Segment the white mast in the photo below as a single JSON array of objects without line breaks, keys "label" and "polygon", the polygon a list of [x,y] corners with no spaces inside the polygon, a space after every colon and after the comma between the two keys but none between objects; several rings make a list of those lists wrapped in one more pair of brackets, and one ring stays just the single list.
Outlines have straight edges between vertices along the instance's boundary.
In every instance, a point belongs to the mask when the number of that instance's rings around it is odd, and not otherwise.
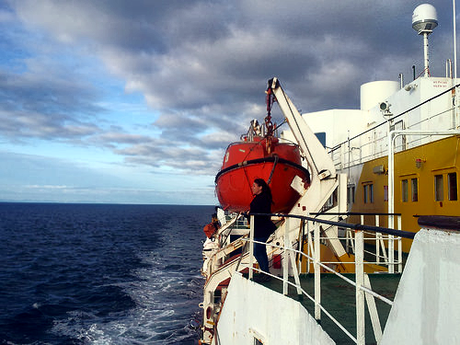
[{"label": "white mast", "polygon": [[429,63],[428,40],[428,35],[432,33],[433,29],[438,25],[436,8],[430,4],[423,4],[416,7],[414,11],[412,17],[412,28],[417,31],[419,35],[423,35],[424,39],[424,67],[425,77],[429,77]]},{"label": "white mast", "polygon": [[453,0],[453,35],[454,40],[453,44],[454,52],[454,79],[456,83],[457,75],[457,59],[456,34],[456,2],[457,1]]}]

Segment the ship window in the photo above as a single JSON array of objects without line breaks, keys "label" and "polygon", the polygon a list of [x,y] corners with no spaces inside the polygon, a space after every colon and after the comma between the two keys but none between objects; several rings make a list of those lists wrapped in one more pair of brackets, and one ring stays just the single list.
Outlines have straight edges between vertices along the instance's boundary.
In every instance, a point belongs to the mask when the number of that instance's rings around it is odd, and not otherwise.
[{"label": "ship window", "polygon": [[408,188],[408,181],[409,180],[405,179],[401,181],[401,190],[402,202],[408,202],[408,197],[409,193]]},{"label": "ship window", "polygon": [[373,203],[374,199],[373,186],[373,184],[367,184],[363,186],[364,188],[364,203]]},{"label": "ship window", "polygon": [[434,179],[435,189],[435,201],[443,201],[444,197],[443,184],[443,175],[435,175],[435,181]]},{"label": "ship window", "polygon": [[317,138],[323,146],[324,147],[326,148],[326,133],[324,132],[319,132],[315,133],[315,134]]},{"label": "ship window", "polygon": [[449,173],[448,176],[448,186],[449,196],[449,200],[454,201],[458,200],[457,199],[457,176],[456,172],[452,173]]},{"label": "ship window", "polygon": [[349,185],[348,188],[347,198],[347,202],[350,204],[351,203],[355,203],[355,186],[353,185]]},{"label": "ship window", "polygon": [[415,202],[418,201],[418,179],[416,178],[412,178],[411,181],[411,201]]}]

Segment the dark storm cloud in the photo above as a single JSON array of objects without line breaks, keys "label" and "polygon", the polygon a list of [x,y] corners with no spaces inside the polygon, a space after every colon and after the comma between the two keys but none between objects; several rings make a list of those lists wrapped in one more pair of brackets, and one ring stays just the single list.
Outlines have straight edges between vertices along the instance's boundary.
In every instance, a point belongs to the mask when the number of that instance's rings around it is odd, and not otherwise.
[{"label": "dark storm cloud", "polygon": [[[411,66],[415,64],[420,71],[423,59],[421,39],[411,27],[411,15],[419,1],[338,1],[330,2],[288,0],[284,1],[153,1],[91,0],[71,1],[43,0],[38,4],[30,0],[10,0],[9,5],[32,30],[42,30],[59,42],[73,46],[83,46],[101,59],[109,71],[126,81],[126,92],[141,92],[150,106],[160,114],[151,127],[161,133],[154,141],[146,136],[132,136],[122,131],[92,137],[93,142],[105,143],[127,157],[127,161],[155,166],[164,165],[179,169],[195,169],[200,160],[206,165],[218,165],[216,158],[224,150],[226,140],[237,140],[251,118],[264,118],[264,92],[268,78],[278,76],[297,107],[306,112],[334,108],[359,108],[359,88],[362,83],[383,79],[397,80],[399,73],[404,73],[410,80]],[[57,114],[68,105],[71,109],[66,115],[71,116],[83,111],[96,112],[94,94],[84,94],[77,82],[77,102],[64,96],[65,87],[50,81],[50,85],[61,86],[47,92],[61,100],[51,97],[40,103],[47,91],[30,88],[23,97],[7,89],[5,97],[13,96],[13,103],[22,104],[30,113]],[[450,4],[436,4],[441,25],[432,36],[432,73],[442,75],[444,70],[443,61],[453,54],[448,48],[451,33]],[[81,130],[95,131],[87,124]]]}]

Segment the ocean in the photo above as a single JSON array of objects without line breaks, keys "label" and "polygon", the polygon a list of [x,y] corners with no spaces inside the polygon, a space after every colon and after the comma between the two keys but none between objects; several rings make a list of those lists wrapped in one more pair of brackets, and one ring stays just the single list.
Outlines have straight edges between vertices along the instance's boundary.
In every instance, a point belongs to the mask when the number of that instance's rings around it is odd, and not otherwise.
[{"label": "ocean", "polygon": [[210,222],[214,207],[210,206],[131,205],[7,203],[0,203],[0,343],[12,345],[34,344],[197,344],[198,338],[197,326],[201,319],[201,309],[197,306],[202,300],[203,279],[200,274],[202,242],[205,238],[203,226]]}]

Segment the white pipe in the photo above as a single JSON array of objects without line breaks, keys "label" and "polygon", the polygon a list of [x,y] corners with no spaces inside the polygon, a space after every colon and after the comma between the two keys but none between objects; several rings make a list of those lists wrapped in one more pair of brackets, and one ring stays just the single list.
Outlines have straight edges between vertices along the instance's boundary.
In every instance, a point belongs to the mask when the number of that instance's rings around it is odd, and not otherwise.
[{"label": "white pipe", "polygon": [[428,47],[429,49],[428,42],[428,37],[429,33],[428,32],[424,32],[423,34],[424,40],[424,71],[425,71],[424,75],[425,77],[429,77],[429,54]]},{"label": "white pipe", "polygon": [[362,288],[364,284],[364,235],[363,231],[357,230],[355,232],[355,263],[356,285],[356,326],[357,332],[356,336],[357,340],[357,345],[365,345],[365,297],[364,292]]},{"label": "white pipe", "polygon": [[282,254],[283,264],[283,295],[288,295],[288,291],[289,271],[289,238],[288,231],[290,231],[290,222],[291,218],[289,217],[288,217],[285,222],[284,227],[284,250]]},{"label": "white pipe", "polygon": [[249,255],[249,279],[251,280],[253,279],[253,275],[254,253],[254,227],[254,215],[251,215],[250,220],[250,228]]},{"label": "white pipe", "polygon": [[445,77],[451,79],[453,78],[452,67],[452,61],[451,59],[447,59],[446,62],[445,73]]},{"label": "white pipe", "polygon": [[314,228],[314,287],[315,309],[315,319],[320,322],[321,319],[321,284],[320,261],[320,227],[317,223]]},{"label": "white pipe", "polygon": [[453,0],[453,32],[454,40],[453,44],[454,52],[454,75],[455,81],[457,78],[457,54],[456,41],[457,43],[456,34],[456,4],[455,0]]}]

